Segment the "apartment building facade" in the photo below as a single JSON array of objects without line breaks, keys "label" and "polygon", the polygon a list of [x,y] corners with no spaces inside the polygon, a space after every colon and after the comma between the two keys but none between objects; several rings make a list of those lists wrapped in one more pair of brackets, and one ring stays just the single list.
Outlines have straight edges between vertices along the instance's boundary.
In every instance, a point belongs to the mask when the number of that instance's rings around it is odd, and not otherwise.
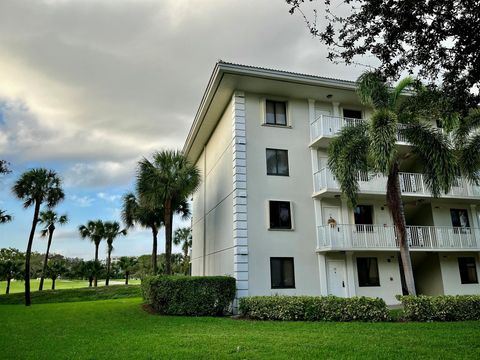
[{"label": "apartment building facade", "polygon": [[[183,149],[190,160],[195,163],[202,173],[202,185],[193,197],[193,241],[191,263],[193,275],[233,275],[237,280],[238,296],[285,294],[290,295],[321,295],[382,297],[388,304],[398,303],[394,296],[403,292],[398,245],[392,220],[385,200],[386,179],[376,174],[359,174],[359,205],[353,210],[341,195],[340,187],[327,165],[327,149],[331,140],[342,127],[368,118],[372,111],[362,106],[355,92],[355,83],[347,81],[219,62],[213,72]],[[417,292],[428,295],[449,294],[480,294],[478,275],[480,268],[480,188],[460,178],[451,191],[440,198],[433,198],[429,192],[414,158],[401,171],[400,178]],[[401,152],[411,151],[409,144],[399,136],[397,144]]]}]

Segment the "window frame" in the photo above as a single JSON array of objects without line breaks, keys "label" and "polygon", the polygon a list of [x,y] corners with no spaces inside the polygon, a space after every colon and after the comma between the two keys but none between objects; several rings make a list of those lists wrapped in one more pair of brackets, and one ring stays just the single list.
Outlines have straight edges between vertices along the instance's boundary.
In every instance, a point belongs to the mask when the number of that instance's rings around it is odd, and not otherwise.
[{"label": "window frame", "polygon": [[[269,176],[286,176],[288,177],[290,175],[289,170],[289,163],[288,150],[284,149],[266,148],[265,154],[266,156],[266,174]],[[287,169],[286,174],[280,174],[278,171],[278,161],[279,157],[278,156],[278,152],[285,152],[286,154],[286,167]],[[275,151],[276,168],[277,172],[275,173],[269,173],[268,160],[268,151]]]},{"label": "window frame", "polygon": [[[477,266],[475,257],[471,256],[461,256],[463,257],[458,257],[457,260],[459,268],[459,272],[461,284],[477,284],[479,283],[478,279]],[[473,260],[473,266],[475,278],[474,280],[470,280],[465,278],[466,275],[468,278],[468,273],[466,270],[468,269],[468,265],[467,261],[469,260]],[[464,271],[462,271],[462,266],[464,266]]]},{"label": "window frame", "polygon": [[[293,209],[292,202],[287,200],[268,200],[268,230],[277,231],[290,231],[294,230],[293,213]],[[288,203],[289,207],[290,226],[289,228],[285,227],[272,227],[271,214],[272,216],[271,204],[273,203]]]},{"label": "window frame", "polygon": [[[360,257],[356,257],[357,276],[358,280],[358,286],[361,287],[381,287],[380,276],[379,268],[378,263],[378,259],[377,257],[367,256],[362,256]],[[376,282],[372,282],[368,281],[367,283],[362,283],[363,279],[364,278],[360,276],[360,271],[359,260],[363,261],[368,259],[372,260],[373,258],[375,261],[376,271],[377,275]],[[366,270],[367,275],[369,279],[367,280],[370,280],[369,272],[370,272],[368,267]]]},{"label": "window frame", "polygon": [[[294,257],[270,257],[270,271],[271,289],[295,289],[296,287],[295,274],[295,266]],[[282,260],[280,263],[280,271],[281,283],[283,283],[279,286],[275,286],[273,283],[273,261],[275,260]],[[292,269],[292,284],[291,286],[287,286],[285,285],[284,272],[284,261],[288,261],[286,260],[291,261]]]},{"label": "window frame", "polygon": [[[270,126],[286,128],[290,127],[289,123],[288,108],[288,102],[284,100],[265,99],[264,106],[265,111],[264,116],[264,120],[263,124],[267,126]],[[277,111],[276,104],[279,103],[283,104],[285,113],[285,124],[284,124],[277,122]],[[272,123],[268,122],[267,119],[268,109],[267,111],[268,105],[268,103],[272,103],[274,112],[273,111],[274,122]]]}]

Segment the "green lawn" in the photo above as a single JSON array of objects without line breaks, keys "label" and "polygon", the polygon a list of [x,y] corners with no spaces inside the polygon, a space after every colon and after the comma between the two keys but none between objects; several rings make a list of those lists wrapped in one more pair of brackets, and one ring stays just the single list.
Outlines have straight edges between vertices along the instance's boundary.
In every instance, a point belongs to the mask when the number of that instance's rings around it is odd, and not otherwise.
[{"label": "green lawn", "polygon": [[[88,287],[88,280],[56,280],[56,289],[68,289]],[[24,281],[11,281],[10,293],[24,292]],[[30,282],[32,291],[37,291],[39,286],[39,280],[33,278]],[[5,294],[6,288],[6,281],[0,281],[0,294]],[[50,279],[46,279],[44,283],[44,289],[51,289],[51,285],[52,283]],[[116,279],[114,280],[110,280],[110,284],[124,284],[124,279]],[[129,284],[140,284],[140,280],[129,280]],[[102,287],[105,283],[105,280],[99,280],[98,285]]]},{"label": "green lawn", "polygon": [[[125,298],[137,298],[141,296],[141,292],[140,285],[111,285],[109,286],[92,287],[73,289],[48,290],[32,292],[31,297],[32,304],[56,303],[67,302],[92,301]],[[7,294],[0,295],[0,305],[11,304],[24,304],[24,293]]]},{"label": "green lawn", "polygon": [[29,308],[19,305],[0,305],[0,346],[2,359],[102,359],[215,358],[267,358],[276,359],[311,358],[383,358],[387,359],[438,358],[480,359],[480,322],[434,323],[316,323],[294,322],[257,322],[224,318],[196,318],[150,315],[141,309],[141,298],[86,302],[36,305]]}]

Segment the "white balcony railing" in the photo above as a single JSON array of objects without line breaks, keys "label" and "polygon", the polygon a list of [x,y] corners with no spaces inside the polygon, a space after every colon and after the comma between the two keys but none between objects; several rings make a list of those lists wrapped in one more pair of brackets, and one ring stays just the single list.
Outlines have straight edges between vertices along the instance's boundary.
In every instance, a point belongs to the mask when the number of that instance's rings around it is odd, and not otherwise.
[{"label": "white balcony railing", "polygon": [[[409,173],[401,172],[399,175],[402,194],[407,195],[431,196],[425,182],[422,174],[416,173]],[[357,176],[360,192],[367,193],[375,193],[384,194],[386,191],[387,178],[381,174],[359,172]],[[328,167],[324,167],[314,174],[314,188],[315,192],[328,191],[340,192],[340,186]],[[444,196],[463,197],[476,197],[480,198],[480,187],[473,184],[462,178],[458,178],[448,194],[444,194]]]},{"label": "white balcony railing", "polygon": [[[311,125],[311,142],[313,142],[320,138],[325,137],[332,137],[336,135],[343,127],[348,126],[352,126],[357,125],[365,121],[364,119],[349,118],[345,117],[340,117],[328,115],[320,115]],[[399,132],[397,132],[397,141],[401,143],[407,143],[406,138]],[[403,125],[399,125],[399,129],[400,127]]]},{"label": "white balcony railing", "polygon": [[[320,250],[356,250],[375,249],[379,250],[386,249],[398,249],[399,245],[398,238],[394,225],[368,225],[340,224],[335,226],[325,225],[317,226],[317,248]],[[444,227],[432,226],[407,226],[407,238],[409,245],[412,250],[480,250],[480,229],[474,228]]]}]

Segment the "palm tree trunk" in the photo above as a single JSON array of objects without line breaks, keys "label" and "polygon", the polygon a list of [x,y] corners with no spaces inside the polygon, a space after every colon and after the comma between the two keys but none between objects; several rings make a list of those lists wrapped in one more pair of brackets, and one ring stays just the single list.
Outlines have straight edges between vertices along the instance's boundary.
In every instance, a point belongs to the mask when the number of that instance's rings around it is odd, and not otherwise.
[{"label": "palm tree trunk", "polygon": [[154,224],[152,227],[153,240],[152,259],[152,271],[153,275],[156,275],[158,270],[157,255],[157,240],[158,230]]},{"label": "palm tree trunk", "polygon": [[45,255],[42,273],[39,286],[39,291],[43,291],[44,279],[46,276],[49,252],[51,245],[53,234],[53,229],[51,232],[49,229],[49,236],[48,240],[46,253]]},{"label": "palm tree trunk", "polygon": [[172,201],[169,197],[165,203],[165,208],[164,212],[165,218],[165,245],[166,243],[165,250],[165,272],[167,275],[171,275],[171,264],[172,242],[172,222],[173,218],[172,207]]},{"label": "palm tree trunk", "polygon": [[107,265],[107,271],[105,285],[108,286],[109,284],[110,271],[111,265],[111,259],[112,245],[110,244],[108,244]]},{"label": "palm tree trunk", "polygon": [[408,294],[416,296],[415,284],[408,243],[406,229],[406,223],[399,179],[399,166],[398,162],[395,162],[388,176],[387,185],[387,200],[399,240],[400,254],[402,262],[404,276]]},{"label": "palm tree trunk", "polygon": [[[96,242],[95,245],[95,263],[98,263],[98,258],[99,246],[99,242]],[[98,275],[99,274],[95,273],[94,280],[94,287],[97,287],[98,283]]]},{"label": "palm tree trunk", "polygon": [[125,273],[126,278],[125,279],[125,285],[128,285],[129,277],[129,273],[127,270]]},{"label": "palm tree trunk", "polygon": [[55,290],[55,284],[56,278],[52,278],[52,285],[51,289],[54,290]]},{"label": "palm tree trunk", "polygon": [[10,287],[11,279],[9,276],[7,279],[6,294],[9,294],[10,291]]},{"label": "palm tree trunk", "polygon": [[40,202],[36,200],[35,205],[34,214],[32,222],[31,232],[30,233],[26,252],[25,257],[25,306],[31,306],[30,285],[30,265],[31,251],[33,243],[34,235],[36,230],[36,226],[38,221],[38,217],[40,209]]}]

